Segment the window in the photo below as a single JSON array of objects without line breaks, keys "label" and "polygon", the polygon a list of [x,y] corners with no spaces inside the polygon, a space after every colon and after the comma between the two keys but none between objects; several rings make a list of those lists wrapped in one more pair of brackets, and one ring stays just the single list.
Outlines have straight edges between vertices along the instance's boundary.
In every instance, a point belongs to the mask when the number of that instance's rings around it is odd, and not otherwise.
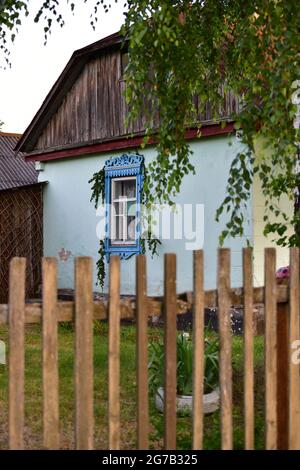
[{"label": "window", "polygon": [[136,237],[136,177],[125,178],[116,178],[112,179],[111,192],[112,192],[111,217],[111,244],[134,244]]},{"label": "window", "polygon": [[141,252],[140,233],[140,213],[141,191],[143,181],[144,159],[142,155],[125,155],[105,161],[105,191],[106,213],[106,230],[105,249],[108,260],[111,253],[117,255],[124,259]]}]

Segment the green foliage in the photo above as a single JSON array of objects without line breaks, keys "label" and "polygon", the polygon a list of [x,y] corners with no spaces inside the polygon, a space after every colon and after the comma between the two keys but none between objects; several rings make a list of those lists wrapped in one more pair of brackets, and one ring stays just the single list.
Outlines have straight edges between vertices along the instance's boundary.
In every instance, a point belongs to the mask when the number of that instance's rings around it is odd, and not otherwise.
[{"label": "green foliage", "polygon": [[[200,103],[209,102],[216,120],[222,103],[221,83],[225,90],[231,90],[242,99],[239,116],[232,116],[236,121],[236,128],[241,129],[240,144],[247,150],[239,152],[231,167],[226,196],[217,213],[217,218],[225,211],[229,220],[220,238],[221,243],[229,236],[239,236],[243,234],[245,215],[246,198],[250,198],[254,172],[258,175],[265,198],[265,234],[272,233],[280,245],[299,245],[299,236],[296,231],[292,236],[288,235],[287,227],[299,227],[300,212],[297,206],[293,217],[282,210],[281,201],[286,197],[292,200],[299,187],[299,177],[296,171],[299,130],[294,127],[296,107],[293,101],[300,70],[299,40],[300,12],[297,3],[280,0],[244,2],[242,8],[239,0],[176,1],[164,0],[159,1],[130,1],[124,32],[128,35],[130,59],[126,72],[127,88],[127,99],[131,106],[131,119],[144,109],[145,100],[156,105],[149,108],[148,135],[157,132],[158,146],[157,158],[151,165],[152,178],[146,190],[151,194],[151,199],[170,202],[178,191],[185,175],[193,171],[189,161],[190,151],[184,136],[184,127],[197,121],[190,96],[197,95]],[[265,150],[258,159],[255,144],[257,140],[264,142]],[[160,121],[159,129],[154,130],[150,123],[158,112]]]},{"label": "green foliage", "polygon": [[96,263],[97,273],[97,277],[99,286],[103,289],[104,287],[104,282],[106,274],[105,265],[105,242],[104,240],[100,240],[99,245],[98,255],[99,255],[98,259]]},{"label": "green foliage", "polygon": [[[148,203],[165,202],[171,204],[180,189],[184,177],[195,170],[190,161],[191,151],[185,137],[185,126],[196,126],[198,117],[191,97],[197,95],[199,103],[209,103],[214,119],[218,119],[220,108],[223,103],[222,90],[231,90],[242,99],[239,115],[231,117],[236,120],[236,129],[243,129],[240,136],[241,146],[248,150],[239,152],[231,168],[226,196],[217,214],[218,219],[224,211],[229,219],[220,239],[221,243],[229,236],[239,236],[243,233],[246,197],[250,196],[254,173],[258,176],[265,199],[265,234],[272,234],[279,245],[300,245],[300,224],[299,175],[295,169],[298,165],[297,144],[300,140],[299,131],[294,125],[296,109],[293,99],[295,93],[299,95],[300,58],[299,49],[300,11],[297,1],[275,0],[255,0],[251,1],[229,0],[129,0],[126,4],[125,24],[123,28],[124,37],[128,37],[129,63],[125,74],[126,84],[126,97],[130,110],[128,119],[132,120],[143,110],[147,110],[147,136],[156,135],[157,143],[157,156],[149,166],[149,175],[146,179],[144,190]],[[1,2],[0,17],[0,45],[8,61],[7,32],[13,39],[24,14],[28,13],[29,0],[19,1],[5,0]],[[45,37],[50,33],[54,18],[62,27],[64,23],[59,0],[46,0],[38,6],[34,21],[43,21]],[[89,0],[94,9],[90,22],[94,28],[101,6],[107,12],[111,5],[105,1]],[[281,201],[286,198],[292,201],[298,194],[293,216],[282,209]],[[265,143],[265,151],[258,157],[255,144],[259,140]],[[153,124],[159,117],[158,130]],[[289,227],[294,227],[294,233],[290,236]],[[72,12],[76,3],[69,2]]]},{"label": "green foliage", "polygon": [[[10,53],[9,47],[14,41],[19,29],[29,15],[33,16],[34,22],[42,24],[44,36],[44,43],[46,44],[54,23],[56,22],[62,28],[65,24],[65,19],[63,16],[63,10],[66,3],[69,5],[71,12],[76,12],[76,5],[79,1],[65,0],[64,2],[57,0],[45,0],[41,1],[21,0],[0,0],[0,48],[3,53],[2,59],[6,65],[10,65],[9,57]],[[99,10],[101,7],[107,13],[112,6],[107,4],[102,0],[80,0],[85,4],[89,5],[91,11],[90,20],[91,27],[94,29],[98,20]]]},{"label": "green foliage", "polygon": [[92,193],[90,201],[95,203],[94,204],[96,209],[97,209],[99,205],[99,200],[103,204],[104,204],[105,198],[105,172],[104,167],[99,171],[95,173],[94,173],[93,177],[89,180],[89,184],[93,185],[92,186],[91,191],[92,189]]},{"label": "green foliage", "polygon": [[[104,167],[98,172],[94,173],[93,177],[88,182],[92,185],[92,193],[90,201],[94,203],[96,210],[99,205],[99,201],[104,205],[105,195],[105,174]],[[96,264],[97,272],[97,277],[99,286],[103,289],[104,287],[104,282],[106,274],[105,267],[105,241],[100,239],[98,253],[99,257]]]},{"label": "green foliage", "polygon": [[2,0],[0,3],[0,49],[3,54],[5,63],[9,65],[9,53],[8,44],[9,38],[13,43],[18,28],[21,24],[21,19],[23,14],[28,15],[28,9],[27,5],[28,1]]},{"label": "green foliage", "polygon": [[[189,333],[177,333],[177,393],[180,395],[192,395],[193,385],[193,343],[190,337]],[[219,344],[218,339],[207,336],[205,340],[204,365],[204,389],[205,393],[212,391],[218,383],[219,371]],[[163,340],[154,340],[149,345],[149,383],[152,393],[156,392],[158,388],[163,386],[164,382],[164,345]]]},{"label": "green foliage", "polygon": [[229,221],[227,221],[225,230],[223,230],[220,236],[220,244],[222,245],[228,236],[234,237],[243,235],[245,219],[247,221],[247,203],[251,197],[253,176],[254,172],[254,159],[251,152],[249,151],[244,153],[238,153],[232,162],[226,190],[226,196],[222,204],[218,209],[216,213],[216,219],[219,223],[222,213],[225,211],[231,214]]}]

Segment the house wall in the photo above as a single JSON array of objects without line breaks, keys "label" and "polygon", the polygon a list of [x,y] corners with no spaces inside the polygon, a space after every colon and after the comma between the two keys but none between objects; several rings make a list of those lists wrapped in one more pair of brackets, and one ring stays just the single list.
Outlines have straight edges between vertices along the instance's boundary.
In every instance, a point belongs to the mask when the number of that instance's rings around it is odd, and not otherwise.
[{"label": "house wall", "polygon": [[[254,286],[264,286],[264,249],[267,247],[276,247],[276,264],[277,268],[289,265],[289,248],[280,247],[273,242],[271,236],[265,237],[263,234],[265,224],[263,220],[264,212],[264,197],[261,190],[261,185],[258,176],[255,174],[253,192],[253,225],[254,247],[253,253],[254,255]],[[281,208],[288,214],[292,214],[293,209],[293,205],[287,198],[281,201]]]},{"label": "house wall", "polygon": [[[254,177],[253,188],[253,238],[254,242],[253,246],[254,264],[254,286],[260,286],[264,285],[264,251],[266,247],[276,247],[276,266],[277,268],[289,265],[289,252],[288,248],[281,248],[272,241],[273,237],[271,236],[265,237],[263,233],[265,224],[263,220],[265,208],[265,200],[262,191],[259,177],[256,173]],[[259,136],[255,142],[255,151],[256,159],[268,158],[271,154],[263,139],[262,140]],[[288,198],[281,198],[279,205],[284,212],[289,215],[292,215],[293,211],[293,202],[288,200]],[[293,230],[287,231],[287,235],[291,235]],[[274,218],[271,222],[275,222],[276,220],[275,215]]]},{"label": "house wall", "polygon": [[[102,167],[106,159],[121,154],[117,152],[104,155],[83,156],[79,158],[57,160],[45,163],[44,171],[39,174],[39,181],[49,181],[44,190],[44,248],[46,256],[57,256],[59,260],[59,288],[73,288],[73,263],[76,256],[93,256],[95,265],[97,259],[98,243],[96,228],[100,220],[90,200],[91,190],[88,182],[92,175]],[[215,222],[215,212],[224,196],[230,164],[240,144],[235,139],[229,147],[230,138],[222,136],[193,142],[191,146],[194,153],[192,159],[197,174],[186,177],[176,202],[182,204],[204,204],[204,244],[196,247],[205,249],[205,288],[213,288],[216,284],[216,271],[218,238],[223,225]],[[163,254],[167,252],[177,252],[177,290],[180,292],[192,289],[192,251],[186,249],[186,240],[173,240],[163,240],[159,250],[159,256],[148,257],[148,291],[150,295],[161,295],[163,290]],[[228,241],[226,245],[232,249],[232,284],[238,286],[242,283],[241,249],[246,243],[246,238],[252,239],[252,214],[249,200],[248,222],[245,228],[245,237]],[[121,290],[124,295],[134,293],[135,275],[135,257],[122,262]],[[156,155],[154,147],[143,150],[146,164]],[[65,262],[60,259],[59,253],[64,254]],[[94,281],[96,290],[96,269],[94,269]],[[104,289],[107,289],[107,278]]]}]

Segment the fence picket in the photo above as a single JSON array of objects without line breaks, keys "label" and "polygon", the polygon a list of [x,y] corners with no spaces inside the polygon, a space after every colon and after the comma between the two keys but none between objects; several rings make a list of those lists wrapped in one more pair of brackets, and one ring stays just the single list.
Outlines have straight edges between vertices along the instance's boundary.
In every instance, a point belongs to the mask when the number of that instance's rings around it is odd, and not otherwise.
[{"label": "fence picket", "polygon": [[109,301],[109,349],[108,366],[109,370],[108,391],[108,404],[109,408],[108,412],[109,420],[109,450],[119,450],[120,446],[120,258],[117,256],[111,256],[110,261]]},{"label": "fence picket", "polygon": [[148,336],[147,332],[148,324],[148,314],[146,267],[146,257],[143,255],[138,255],[136,262],[136,307],[137,329],[137,406],[138,442],[138,449],[143,450],[148,450],[149,416],[148,389]]},{"label": "fence picket", "polygon": [[203,251],[194,251],[194,270],[193,307],[193,344],[194,348],[193,359],[193,450],[201,450],[203,443],[203,402],[204,380],[204,286],[203,263]]},{"label": "fence picket", "polygon": [[252,260],[252,248],[244,248],[243,253],[243,278],[244,300],[244,409],[245,431],[245,450],[254,450],[254,360],[253,325],[253,283]]},{"label": "fence picket", "polygon": [[58,355],[57,332],[57,258],[44,258],[42,262],[43,288],[43,306],[42,329],[43,345],[42,349],[43,381],[43,439],[44,447],[51,450],[59,448],[59,405],[58,382]]},{"label": "fence picket", "polygon": [[219,323],[220,345],[220,385],[221,407],[221,424],[222,450],[231,450],[233,445],[232,426],[232,367],[231,352],[232,348],[231,341],[230,300],[230,249],[219,249],[218,280],[218,303]]},{"label": "fence picket", "polygon": [[277,385],[276,406],[277,412],[276,424],[277,432],[277,450],[287,450],[289,446],[288,441],[289,428],[288,424],[289,418],[289,407],[288,402],[289,392],[288,388],[289,382],[289,365],[288,361],[289,349],[288,345],[289,327],[289,312],[288,303],[282,303],[277,305],[276,314],[277,343],[276,347],[277,353],[277,361],[276,365],[277,371],[277,377],[276,381]]},{"label": "fence picket", "polygon": [[276,280],[275,276],[276,264],[276,252],[274,248],[266,248],[265,251],[265,421],[266,419],[265,428],[266,450],[276,450],[277,444],[277,418],[276,397],[277,391],[276,386],[277,382],[276,378],[277,368],[277,355],[276,320]]},{"label": "fence picket", "polygon": [[[24,324],[42,322],[43,426],[43,446],[48,449],[59,449],[58,343],[57,326],[58,321],[71,321],[75,313],[75,365],[74,376],[75,398],[75,440],[77,449],[92,449],[94,444],[93,375],[93,320],[109,318],[108,351],[108,448],[117,451],[120,447],[120,328],[121,312],[123,318],[132,318],[136,309],[137,330],[136,334],[137,380],[137,440],[139,449],[149,449],[148,342],[148,316],[156,307],[155,314],[160,311],[163,303],[165,352],[164,375],[164,446],[166,450],[176,450],[176,422],[177,316],[183,296],[176,297],[176,254],[166,254],[164,261],[164,299],[147,298],[146,256],[137,256],[136,271],[136,304],[130,300],[122,304],[120,298],[120,257],[110,256],[109,302],[93,302],[92,283],[92,258],[77,258],[75,265],[75,302],[62,302],[57,300],[57,263],[55,258],[44,258],[42,266],[43,274],[43,303],[25,303],[25,282],[26,260],[22,258],[14,258],[10,264],[9,287],[9,305],[0,305],[0,323],[9,323],[9,364],[8,387],[9,402],[8,419],[8,443],[10,449],[24,449],[24,403],[25,343]],[[290,248],[290,285],[277,287],[275,274],[276,264],[276,250],[272,248],[265,249],[265,286],[257,290],[253,288],[252,250],[246,247],[243,251],[243,289],[230,289],[230,249],[220,249],[218,255],[218,285],[216,291],[204,291],[204,254],[202,250],[194,252],[193,271],[194,280],[193,301],[193,449],[200,450],[203,446],[203,403],[204,381],[204,306],[218,306],[220,349],[221,437],[223,450],[233,448],[232,385],[232,341],[230,307],[242,302],[244,309],[244,408],[245,446],[247,450],[254,449],[254,358],[253,307],[256,302],[265,302],[265,448],[269,450],[281,449],[288,436],[289,449],[300,449],[300,370],[297,352],[300,329],[300,252],[298,248]],[[289,336],[288,347],[288,357],[283,358],[285,343],[282,325],[287,325],[286,316],[279,317],[279,312],[285,313],[288,307]],[[283,399],[283,386],[290,399]],[[288,417],[282,409],[288,402]]]},{"label": "fence picket", "polygon": [[300,450],[300,373],[298,361],[293,360],[293,354],[295,350],[294,342],[299,341],[300,336],[299,299],[300,294],[299,279],[299,248],[290,248],[290,292],[289,333],[289,450]]},{"label": "fence picket", "polygon": [[75,311],[75,405],[76,409],[75,414],[75,438],[77,450],[89,450],[93,449],[94,427],[93,404],[93,318],[92,269],[92,258],[80,257],[75,260],[75,300],[76,304]]},{"label": "fence picket", "polygon": [[176,254],[165,254],[164,289],[165,329],[164,333],[165,337],[165,370],[164,393],[164,444],[166,450],[176,450],[176,378],[177,358],[176,354],[177,342],[176,305]]},{"label": "fence picket", "polygon": [[9,409],[8,418],[9,448],[12,450],[22,450],[24,447],[24,382],[25,356],[24,332],[25,308],[25,282],[26,258],[13,258],[10,263],[9,276],[9,382],[8,386],[9,390]]}]

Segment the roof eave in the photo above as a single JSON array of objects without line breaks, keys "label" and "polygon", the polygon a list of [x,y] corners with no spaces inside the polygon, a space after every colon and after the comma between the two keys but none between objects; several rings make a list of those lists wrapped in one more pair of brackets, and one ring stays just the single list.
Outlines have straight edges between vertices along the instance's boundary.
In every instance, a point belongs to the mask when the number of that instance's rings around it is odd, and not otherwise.
[{"label": "roof eave", "polygon": [[52,115],[56,112],[64,97],[71,87],[80,73],[86,63],[93,54],[102,50],[121,44],[124,40],[119,32],[113,34],[74,52],[66,66],[46,97],[38,111],[18,142],[15,148],[15,151],[20,152],[28,152],[32,151],[43,128],[49,120]]}]

